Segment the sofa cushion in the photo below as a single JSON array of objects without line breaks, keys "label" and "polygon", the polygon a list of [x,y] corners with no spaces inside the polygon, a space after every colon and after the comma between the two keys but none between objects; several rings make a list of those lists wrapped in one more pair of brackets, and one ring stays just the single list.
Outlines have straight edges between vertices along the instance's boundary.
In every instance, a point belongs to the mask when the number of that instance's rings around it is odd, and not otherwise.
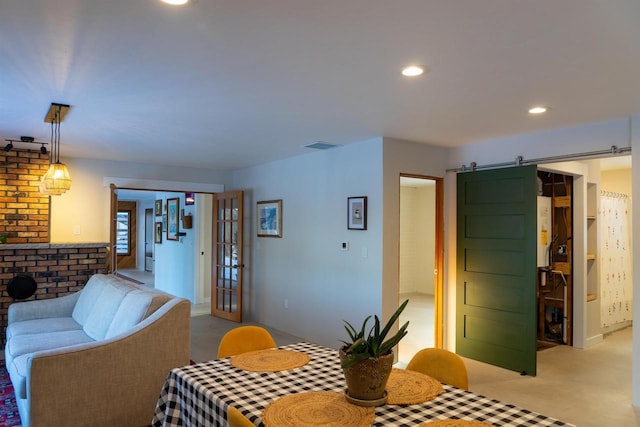
[{"label": "sofa cushion", "polygon": [[58,318],[50,318],[34,319],[16,322],[8,325],[6,331],[7,340],[19,335],[34,334],[48,332],[54,332],[74,330],[79,330],[83,327],[80,325],[70,317],[60,317]]},{"label": "sofa cushion", "polygon": [[115,288],[119,290],[125,290],[125,293],[138,288],[113,275],[94,274],[87,282],[81,292],[73,311],[72,316],[77,323],[84,326],[88,319],[91,315],[99,300],[102,302],[103,294],[106,288]]},{"label": "sofa cushion", "polygon": [[54,349],[95,341],[82,330],[71,330],[69,331],[64,331],[40,333],[14,336],[7,344],[5,348],[8,353],[7,360],[16,358],[22,355],[44,350]]},{"label": "sofa cushion", "polygon": [[100,340],[104,338],[111,323],[120,305],[126,294],[136,289],[127,283],[116,279],[107,284],[102,287],[102,291],[98,297],[97,302],[90,311],[83,326],[85,333],[95,340]]},{"label": "sofa cushion", "polygon": [[94,274],[87,282],[80,293],[78,300],[71,315],[75,321],[81,325],[84,325],[91,311],[97,302],[100,295],[103,289],[104,283],[108,283],[109,279],[106,275],[98,274]]},{"label": "sofa cushion", "polygon": [[157,292],[139,290],[135,290],[126,294],[119,306],[107,331],[104,338],[110,338],[126,331],[134,326],[149,316],[153,313],[170,299],[169,295]]}]

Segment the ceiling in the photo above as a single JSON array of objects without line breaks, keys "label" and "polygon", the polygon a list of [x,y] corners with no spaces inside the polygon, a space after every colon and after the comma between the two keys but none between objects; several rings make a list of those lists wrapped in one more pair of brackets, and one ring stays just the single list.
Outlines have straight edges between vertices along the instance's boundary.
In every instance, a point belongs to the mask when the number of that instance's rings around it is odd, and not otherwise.
[{"label": "ceiling", "polygon": [[[342,145],[384,136],[443,146],[456,146],[494,138],[632,116],[640,112],[640,2],[636,0],[548,0],[526,1],[488,0],[199,0],[186,6],[173,7],[156,0],[3,0],[0,15],[0,138],[13,140],[25,134],[48,142],[51,128],[43,119],[52,101],[72,105],[61,127],[61,157],[97,158],[157,164],[220,169],[235,169],[311,152],[302,146],[318,141]],[[411,80],[400,75],[401,68],[412,63],[428,66],[431,72]],[[541,103],[551,110],[542,116],[530,116],[526,110]]]}]

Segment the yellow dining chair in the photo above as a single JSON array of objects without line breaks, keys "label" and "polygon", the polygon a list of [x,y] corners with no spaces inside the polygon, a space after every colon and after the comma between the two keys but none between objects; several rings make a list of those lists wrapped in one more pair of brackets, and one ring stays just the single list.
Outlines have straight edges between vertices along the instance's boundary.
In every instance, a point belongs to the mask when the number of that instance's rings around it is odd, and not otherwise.
[{"label": "yellow dining chair", "polygon": [[462,358],[454,353],[444,349],[431,348],[427,348],[421,350],[413,356],[405,369],[420,372],[430,376],[442,382],[456,387],[462,389],[468,390],[468,376],[465,364]]},{"label": "yellow dining chair", "polygon": [[229,406],[227,412],[227,418],[229,427],[254,427],[254,424],[247,418],[236,408],[232,406]]},{"label": "yellow dining chair", "polygon": [[217,358],[223,358],[251,351],[271,348],[275,348],[276,344],[269,332],[264,328],[257,326],[241,326],[228,331],[221,339],[218,350]]}]

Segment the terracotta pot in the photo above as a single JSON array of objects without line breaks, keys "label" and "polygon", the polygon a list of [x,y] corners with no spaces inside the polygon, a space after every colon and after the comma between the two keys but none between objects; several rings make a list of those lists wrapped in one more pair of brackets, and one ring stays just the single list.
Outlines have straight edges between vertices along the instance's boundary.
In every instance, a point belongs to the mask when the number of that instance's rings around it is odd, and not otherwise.
[{"label": "terracotta pot", "polygon": [[[394,359],[394,354],[391,352],[386,355],[381,356],[377,358],[370,358],[357,363],[347,368],[343,368],[343,372],[346,380],[348,396],[359,400],[368,401],[377,401],[384,398],[387,381],[391,372]],[[342,348],[339,352],[341,362],[346,358],[346,354]]]}]

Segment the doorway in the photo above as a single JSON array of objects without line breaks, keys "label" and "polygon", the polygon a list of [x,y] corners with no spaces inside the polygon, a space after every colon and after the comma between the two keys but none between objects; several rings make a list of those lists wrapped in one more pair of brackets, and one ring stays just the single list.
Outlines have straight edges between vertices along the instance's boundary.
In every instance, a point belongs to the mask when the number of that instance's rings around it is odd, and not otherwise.
[{"label": "doorway", "polygon": [[[116,260],[112,260],[113,272],[137,283],[155,287],[169,293],[187,298],[194,304],[208,305],[204,313],[209,312],[211,256],[211,239],[212,193],[193,193],[193,202],[187,199],[186,192],[179,191],[125,188],[121,188],[114,185],[111,190],[112,218],[117,218],[117,207],[123,200],[136,203],[136,214],[139,219],[136,234],[137,238],[136,265],[122,267]],[[187,236],[179,236],[179,240],[175,241],[166,239],[165,213],[166,199],[170,197],[180,198],[180,210],[194,215],[192,229],[183,229],[183,225],[180,221],[180,231]],[[169,266],[167,261],[178,259],[185,261],[180,263],[179,268]],[[118,221],[113,221],[110,225],[112,235],[111,240],[116,241],[116,231],[114,225]],[[180,269],[184,270],[179,276],[184,280],[177,280],[168,276],[176,273]],[[149,252],[152,256],[151,267],[149,263]],[[158,225],[160,232],[156,233]]]},{"label": "doorway", "polygon": [[425,347],[442,347],[442,327],[439,321],[442,308],[442,282],[441,278],[442,266],[442,231],[443,227],[441,210],[442,180],[437,178],[402,174],[400,178],[400,235],[399,268],[399,303],[409,298],[410,302],[400,318],[400,324],[409,321],[411,326],[406,337],[400,342],[398,350],[398,360],[402,363],[407,363],[416,352]]}]

